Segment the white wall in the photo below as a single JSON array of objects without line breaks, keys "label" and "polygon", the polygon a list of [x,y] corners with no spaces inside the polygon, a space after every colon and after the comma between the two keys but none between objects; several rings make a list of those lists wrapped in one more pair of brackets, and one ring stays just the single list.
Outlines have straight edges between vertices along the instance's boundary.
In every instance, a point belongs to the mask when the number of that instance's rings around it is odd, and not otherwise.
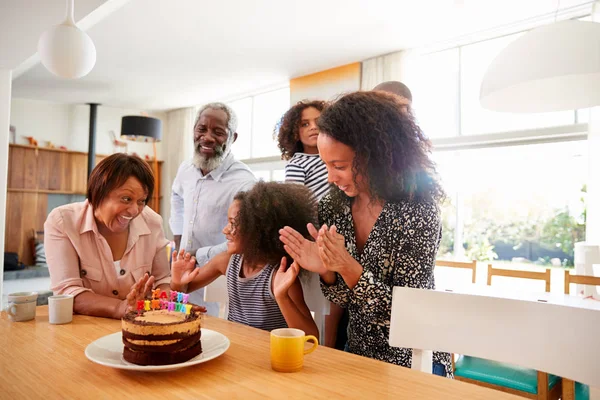
[{"label": "white wall", "polygon": [[[70,150],[88,152],[89,124],[89,105],[72,105],[25,99],[14,98],[11,102],[10,117],[10,125],[16,126],[16,144],[28,144],[27,136],[32,136],[38,140],[39,147],[46,147],[48,140],[57,147],[64,146]],[[110,131],[113,131],[120,141],[121,118],[126,115],[140,115],[143,110],[125,109],[98,105],[96,132],[96,154],[111,154],[115,152]],[[140,143],[128,141],[127,153],[137,153],[140,157],[153,156],[153,147],[151,143]],[[169,202],[170,188],[165,185],[163,179],[159,193],[164,197],[161,203],[162,215]],[[167,112],[153,112],[146,115],[161,119],[163,126],[163,142],[168,138],[166,134]],[[163,143],[159,142],[157,146],[157,156],[158,160],[164,160]],[[169,170],[166,165],[163,165],[163,174]],[[0,129],[4,135],[8,129]],[[3,235],[4,227],[0,226]],[[5,188],[0,196],[6,192]],[[0,108],[3,100],[0,99]]]},{"label": "white wall", "polygon": [[[4,249],[5,222],[7,185],[8,157],[8,147],[9,137],[8,132],[10,116],[12,74],[10,70],[0,70],[0,248]],[[0,257],[0,299],[2,299],[4,263],[4,257]],[[2,306],[0,300],[0,307]]]},{"label": "white wall", "polygon": [[27,136],[32,136],[38,140],[39,146],[45,147],[47,141],[51,141],[57,146],[67,146],[69,142],[69,106],[64,104],[52,103],[33,100],[28,100],[13,98],[11,102],[10,120],[10,124],[16,127],[16,143],[21,144],[28,144]]}]

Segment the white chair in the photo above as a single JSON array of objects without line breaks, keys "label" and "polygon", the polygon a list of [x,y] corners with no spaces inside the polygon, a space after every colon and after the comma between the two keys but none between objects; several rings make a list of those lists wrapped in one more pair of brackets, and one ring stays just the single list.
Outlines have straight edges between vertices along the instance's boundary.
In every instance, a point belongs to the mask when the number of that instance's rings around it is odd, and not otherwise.
[{"label": "white chair", "polygon": [[320,287],[320,279],[318,274],[310,272],[305,278],[304,276],[301,280],[304,297],[306,303],[313,316],[316,325],[319,331],[319,343],[324,343],[325,319],[325,315],[329,315],[329,303],[325,298]]},{"label": "white chair", "polygon": [[219,318],[227,319],[228,313],[228,299],[227,280],[226,276],[222,275],[214,281],[204,288],[204,302],[214,302],[219,304]]},{"label": "white chair", "polygon": [[391,346],[413,348],[414,368],[431,373],[431,349],[453,353],[458,353],[522,366],[590,385],[590,400],[600,400],[600,353],[596,327],[600,326],[600,304],[592,300],[586,302],[566,296],[541,295],[539,301],[529,298],[514,299],[505,297],[394,287],[389,342]]}]

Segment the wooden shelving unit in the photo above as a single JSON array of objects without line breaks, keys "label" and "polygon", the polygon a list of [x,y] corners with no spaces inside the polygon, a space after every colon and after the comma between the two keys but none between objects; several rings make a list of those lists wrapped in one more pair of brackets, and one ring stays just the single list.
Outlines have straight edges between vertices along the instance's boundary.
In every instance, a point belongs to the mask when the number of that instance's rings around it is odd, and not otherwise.
[{"label": "wooden shelving unit", "polygon": [[[33,264],[32,239],[31,231],[43,231],[43,225],[47,217],[48,195],[78,195],[85,196],[87,189],[87,162],[88,154],[84,152],[45,148],[15,144],[10,144],[9,149],[8,183],[5,234],[5,251],[16,252],[23,263],[29,265]],[[157,203],[154,198],[148,203],[151,208],[160,214],[160,196]],[[158,176],[161,177],[162,167],[162,161],[158,161]],[[103,159],[107,155],[96,155],[96,163]],[[160,192],[160,187],[155,189]]]}]

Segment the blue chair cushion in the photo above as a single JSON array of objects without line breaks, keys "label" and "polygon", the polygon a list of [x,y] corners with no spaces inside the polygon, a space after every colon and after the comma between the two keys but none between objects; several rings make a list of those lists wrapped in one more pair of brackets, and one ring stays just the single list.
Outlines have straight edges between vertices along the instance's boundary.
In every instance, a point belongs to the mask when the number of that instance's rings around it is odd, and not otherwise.
[{"label": "blue chair cushion", "polygon": [[589,386],[576,382],[575,383],[575,400],[589,400],[590,397],[589,392]]},{"label": "blue chair cushion", "polygon": [[[537,371],[533,369],[521,367],[509,364],[468,356],[460,356],[455,365],[455,376],[483,382],[532,394],[537,394]],[[560,381],[559,377],[552,375],[548,375],[549,389],[551,389]]]}]

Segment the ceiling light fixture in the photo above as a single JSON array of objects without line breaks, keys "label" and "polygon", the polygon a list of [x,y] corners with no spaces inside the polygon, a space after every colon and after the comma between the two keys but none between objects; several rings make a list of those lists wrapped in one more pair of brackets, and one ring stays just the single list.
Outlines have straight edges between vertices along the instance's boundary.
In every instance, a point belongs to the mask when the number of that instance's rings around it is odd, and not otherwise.
[{"label": "ceiling light fixture", "polygon": [[74,20],[74,0],[67,0],[67,6],[66,19],[62,24],[54,26],[43,33],[40,38],[38,44],[38,52],[40,56],[42,64],[53,74],[63,78],[74,79],[84,77],[91,71],[95,64],[96,60],[96,49],[90,37],[83,31],[76,26]]},{"label": "ceiling light fixture", "polygon": [[[495,111],[521,113],[550,112],[586,108],[600,105],[600,23],[576,20],[566,20],[535,28],[505,47],[492,62],[484,76],[480,90],[480,102],[483,108]],[[599,0],[591,7],[593,16]]]}]

